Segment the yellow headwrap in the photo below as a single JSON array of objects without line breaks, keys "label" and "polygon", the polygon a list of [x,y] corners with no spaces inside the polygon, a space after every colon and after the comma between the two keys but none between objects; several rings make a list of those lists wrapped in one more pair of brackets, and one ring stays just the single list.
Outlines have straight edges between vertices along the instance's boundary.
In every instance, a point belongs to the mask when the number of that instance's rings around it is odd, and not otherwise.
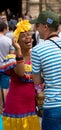
[{"label": "yellow headwrap", "polygon": [[16,30],[14,31],[14,35],[16,38],[18,42],[18,40],[19,36],[21,32],[29,31],[31,28],[31,23],[30,25],[29,20],[23,20],[19,22],[18,22],[16,26]]}]

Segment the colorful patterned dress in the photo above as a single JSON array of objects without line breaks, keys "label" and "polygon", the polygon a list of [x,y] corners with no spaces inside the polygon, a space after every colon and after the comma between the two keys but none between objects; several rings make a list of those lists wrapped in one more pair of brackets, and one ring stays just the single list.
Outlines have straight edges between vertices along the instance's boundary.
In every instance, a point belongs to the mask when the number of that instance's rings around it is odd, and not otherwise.
[{"label": "colorful patterned dress", "polygon": [[14,66],[16,65],[15,56],[14,57],[9,55],[6,59],[2,65],[2,67],[0,64],[0,72],[5,72],[9,74],[10,74],[11,78],[10,86],[8,94],[6,100],[5,108],[3,114],[2,118],[3,120],[3,130],[40,130],[41,128],[40,129],[40,124],[38,116],[36,115],[35,100],[35,94],[34,85],[32,79],[32,70],[31,63],[29,62],[25,63],[25,70],[24,77],[20,77],[17,75],[15,73],[13,69]]}]

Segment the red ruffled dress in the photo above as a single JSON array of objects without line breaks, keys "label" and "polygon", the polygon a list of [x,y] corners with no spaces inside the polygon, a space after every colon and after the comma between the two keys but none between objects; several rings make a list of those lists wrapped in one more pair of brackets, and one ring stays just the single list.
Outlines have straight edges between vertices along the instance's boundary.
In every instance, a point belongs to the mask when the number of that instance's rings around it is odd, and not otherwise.
[{"label": "red ruffled dress", "polygon": [[3,130],[40,130],[40,126],[38,116],[36,115],[35,98],[35,92],[34,85],[32,79],[32,70],[31,63],[29,62],[25,63],[25,70],[24,77],[20,77],[17,75],[15,73],[13,69],[13,68],[16,64],[15,58],[12,58],[12,54],[11,57],[8,58],[4,61],[6,62],[2,64],[2,68],[0,65],[0,72],[5,72],[9,74],[10,74],[11,78],[9,91],[6,99],[6,102],[2,118],[3,120]]}]

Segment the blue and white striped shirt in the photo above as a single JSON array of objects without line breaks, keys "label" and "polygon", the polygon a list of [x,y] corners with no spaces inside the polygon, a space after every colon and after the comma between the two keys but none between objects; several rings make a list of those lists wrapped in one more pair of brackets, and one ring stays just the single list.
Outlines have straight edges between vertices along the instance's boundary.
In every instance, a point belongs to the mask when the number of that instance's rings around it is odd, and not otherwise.
[{"label": "blue and white striped shirt", "polygon": [[[43,107],[46,108],[56,107],[61,106],[61,49],[57,47],[58,46],[54,44],[56,43],[54,43],[51,41],[47,40],[35,46],[32,50],[31,58],[32,60],[32,71],[34,74],[38,74],[42,72],[43,74],[44,79],[45,83],[45,87],[44,92],[45,98]],[[59,44],[60,47],[61,45],[61,39],[59,38],[55,39],[57,38],[53,38],[54,41],[58,43],[56,44]]]}]

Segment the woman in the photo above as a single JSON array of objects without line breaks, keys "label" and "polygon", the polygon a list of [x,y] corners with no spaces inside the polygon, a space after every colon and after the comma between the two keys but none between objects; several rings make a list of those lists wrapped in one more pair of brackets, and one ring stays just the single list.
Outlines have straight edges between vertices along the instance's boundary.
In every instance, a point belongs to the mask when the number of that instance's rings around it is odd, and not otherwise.
[{"label": "woman", "polygon": [[[3,114],[3,129],[6,130],[36,130],[40,130],[40,127],[39,120],[36,114],[35,99],[35,91],[33,82],[32,77],[32,71],[30,55],[30,50],[32,47],[32,38],[30,34],[31,25],[28,20],[23,20],[17,24],[17,27],[14,33],[15,38],[14,38],[13,42],[13,46],[15,47],[16,52],[16,56],[14,55],[8,55],[5,60],[5,63],[3,63],[3,67],[0,66],[0,72],[4,72],[11,75],[10,89],[9,90],[6,100],[5,108]],[[19,43],[16,42],[18,41]]]}]

